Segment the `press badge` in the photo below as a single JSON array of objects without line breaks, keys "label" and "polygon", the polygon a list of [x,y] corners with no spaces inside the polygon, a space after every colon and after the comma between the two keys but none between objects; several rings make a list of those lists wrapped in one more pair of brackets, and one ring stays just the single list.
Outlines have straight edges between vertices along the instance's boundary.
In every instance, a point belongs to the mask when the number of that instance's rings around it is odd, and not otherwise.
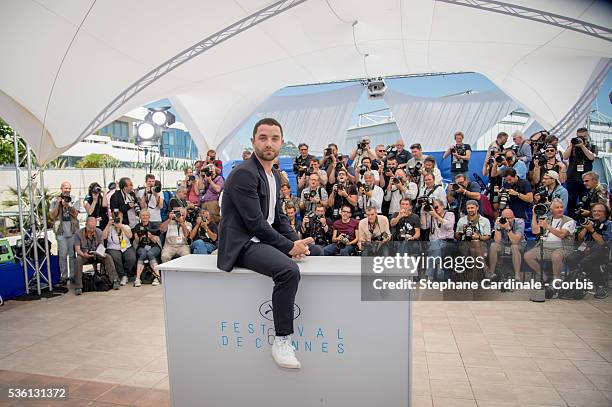
[{"label": "press badge", "polygon": [[337,217],[339,213],[339,209],[337,208],[336,207],[333,211],[333,216],[336,217]]},{"label": "press badge", "polygon": [[584,172],[584,166],[583,164],[579,164],[578,166],[577,164],[577,172]]},{"label": "press badge", "polygon": [[456,162],[455,164],[455,168],[458,169],[462,168],[461,167],[461,163],[460,162]]},{"label": "press badge", "polygon": [[577,249],[578,251],[582,252],[586,250],[587,248],[586,243],[583,242]]},{"label": "press badge", "polygon": [[504,255],[511,255],[512,253],[511,247],[506,246],[505,248],[504,246]]},{"label": "press badge", "polygon": [[176,244],[182,244],[183,242],[183,237],[181,236],[177,236],[176,239]]},{"label": "press badge", "polygon": [[125,239],[121,239],[120,244],[121,249],[125,249],[127,245],[126,241]]}]

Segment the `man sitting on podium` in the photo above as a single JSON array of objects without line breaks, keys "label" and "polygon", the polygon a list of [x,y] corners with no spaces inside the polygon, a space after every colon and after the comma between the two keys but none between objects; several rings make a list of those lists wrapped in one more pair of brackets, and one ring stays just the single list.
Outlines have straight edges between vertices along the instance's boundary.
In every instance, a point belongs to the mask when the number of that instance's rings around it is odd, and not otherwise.
[{"label": "man sitting on podium", "polygon": [[276,337],[272,346],[272,357],[280,367],[296,369],[302,367],[295,355],[290,336],[293,332],[294,302],[300,278],[299,267],[291,258],[302,258],[310,253],[309,245],[313,244],[313,238],[300,240],[281,209],[282,203],[280,197],[280,175],[273,165],[283,143],[282,127],[274,118],[264,118],[255,124],[251,140],[254,152],[251,157],[235,167],[226,181],[222,202],[217,265],[220,270],[230,271],[235,266],[247,268],[272,278],[274,282],[272,298],[274,324]]}]

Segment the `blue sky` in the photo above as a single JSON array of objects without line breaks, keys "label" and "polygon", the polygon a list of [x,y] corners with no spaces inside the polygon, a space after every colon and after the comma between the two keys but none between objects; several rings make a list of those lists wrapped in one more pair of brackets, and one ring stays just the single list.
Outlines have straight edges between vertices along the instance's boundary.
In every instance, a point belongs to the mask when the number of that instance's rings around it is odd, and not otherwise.
[{"label": "blue sky", "polygon": [[[416,96],[431,97],[439,97],[471,90],[482,92],[497,89],[495,85],[484,76],[476,73],[448,75],[394,79],[386,80],[387,86],[404,93]],[[612,90],[612,72],[610,72],[603,85],[598,96],[592,107],[612,118],[612,106],[610,102],[609,95]],[[297,95],[332,90],[352,85],[350,83],[315,85],[285,88],[278,91],[277,95]],[[357,124],[359,114],[389,107],[383,100],[370,101],[364,91],[358,102],[352,117],[350,126]],[[238,138],[244,140],[249,138],[252,127],[256,121],[256,117],[252,117],[238,133]],[[154,107],[170,105],[169,100],[165,99],[148,105],[150,107]],[[178,114],[176,119],[180,121]]]}]

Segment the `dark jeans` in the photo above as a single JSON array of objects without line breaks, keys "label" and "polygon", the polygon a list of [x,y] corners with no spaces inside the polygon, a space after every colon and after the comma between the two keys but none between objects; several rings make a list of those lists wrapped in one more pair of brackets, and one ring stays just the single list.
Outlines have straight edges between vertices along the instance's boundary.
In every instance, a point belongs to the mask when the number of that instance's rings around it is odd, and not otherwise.
[{"label": "dark jeans", "polygon": [[568,191],[568,203],[567,214],[573,217],[576,208],[576,204],[579,199],[587,193],[587,190],[582,180],[572,180],[568,179],[566,182],[566,188]]},{"label": "dark jeans", "polygon": [[299,266],[289,257],[274,247],[264,243],[249,242],[242,250],[235,265],[249,269],[272,278],[274,282],[274,286],[272,296],[273,316],[275,329],[277,336],[285,336],[293,333],[294,304],[300,278]]},{"label": "dark jeans", "polygon": [[136,257],[136,253],[133,247],[130,247],[122,253],[120,250],[107,250],[105,254],[110,255],[114,263],[117,274],[120,278],[126,276],[130,276],[135,275]]},{"label": "dark jeans", "polygon": [[324,247],[324,255],[327,256],[332,256],[336,255],[345,256],[350,256],[355,250],[355,246],[351,245],[347,245],[341,248],[339,247],[334,243],[333,243]]}]

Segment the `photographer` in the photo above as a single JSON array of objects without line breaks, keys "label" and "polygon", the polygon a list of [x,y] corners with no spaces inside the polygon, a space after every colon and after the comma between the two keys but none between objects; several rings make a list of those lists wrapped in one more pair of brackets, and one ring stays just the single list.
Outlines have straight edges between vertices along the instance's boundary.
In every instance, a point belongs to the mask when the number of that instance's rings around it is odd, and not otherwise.
[{"label": "photographer", "polygon": [[407,179],[405,172],[401,169],[397,169],[394,176],[388,184],[384,199],[386,201],[390,202],[388,213],[396,213],[400,211],[400,202],[404,199],[408,199],[412,201],[416,199],[418,194],[418,187],[415,183]]},{"label": "photographer", "polygon": [[485,158],[482,171],[482,175],[489,178],[489,188],[490,194],[489,199],[492,200],[493,198],[495,187],[500,187],[502,183],[502,176],[493,176],[492,171],[494,164],[500,165],[498,164],[504,161],[504,158],[497,158],[502,155],[504,150],[504,146],[507,141],[508,137],[507,133],[501,132],[497,135],[496,139],[488,148]]},{"label": "photographer", "polygon": [[202,181],[203,192],[200,198],[201,206],[209,211],[211,220],[217,224],[220,220],[220,211],[219,198],[224,186],[225,181],[219,169],[213,166],[206,166],[200,174]]},{"label": "photographer", "polygon": [[290,202],[285,205],[285,213],[289,221],[291,227],[296,233],[299,239],[301,239],[301,223],[299,219],[297,219],[297,211],[300,206],[295,206]]},{"label": "photographer", "polygon": [[[395,177],[395,173],[398,168],[398,163],[396,158],[392,156],[387,159],[382,167],[379,167],[379,171],[380,179],[379,186],[383,188],[387,187],[391,181],[392,178]],[[406,173],[406,170],[403,172]]]},{"label": "photographer", "polygon": [[503,174],[506,169],[514,169],[520,179],[525,180],[527,179],[527,168],[525,164],[521,161],[516,159],[516,155],[514,151],[510,149],[504,151],[503,155],[498,157],[503,157],[503,160],[499,159],[495,159],[491,170],[491,176],[495,177],[501,175],[503,178]]},{"label": "photographer", "polygon": [[591,216],[591,208],[598,203],[605,205],[609,210],[609,194],[607,190],[599,181],[599,175],[592,171],[590,171],[582,175],[584,186],[586,193],[581,199],[577,208],[576,213],[579,217],[585,218]]},{"label": "photographer", "polygon": [[96,181],[88,187],[88,195],[83,199],[83,204],[88,216],[92,216],[96,218],[98,222],[98,226],[100,229],[104,229],[108,223],[109,218],[108,215],[108,201],[105,195],[103,194],[101,186]]},{"label": "photographer", "polygon": [[137,259],[136,272],[136,278],[134,284],[135,287],[141,287],[141,276],[144,269],[144,260],[149,259],[149,264],[155,276],[152,285],[159,285],[159,276],[156,271],[157,260],[161,253],[161,248],[160,231],[159,227],[150,222],[150,214],[149,210],[143,209],[140,215],[140,221],[133,230],[134,238],[134,245],[136,248]]},{"label": "photographer", "polygon": [[168,206],[168,210],[171,211],[180,208],[184,208],[186,211],[186,221],[190,222],[195,219],[195,215],[196,215],[198,211],[198,207],[191,202],[186,199],[188,192],[186,187],[182,186],[177,189],[175,196],[170,199]]},{"label": "photographer", "polygon": [[123,214],[122,221],[123,223],[132,227],[138,223],[138,219],[140,208],[137,198],[133,190],[133,184],[129,177],[124,177],[120,179],[118,184],[119,190],[113,194],[110,200],[110,209],[112,213],[116,208]]},{"label": "photographer", "polygon": [[454,179],[457,175],[461,174],[467,177],[469,161],[471,157],[471,148],[469,144],[463,144],[464,135],[460,130],[454,134],[455,144],[450,146],[445,152],[442,159],[444,160],[451,155],[451,177]]},{"label": "photographer", "polygon": [[[243,161],[248,160],[251,156],[252,152],[248,150],[244,150],[242,154],[242,159]],[[306,149],[307,151],[307,148]]]},{"label": "photographer", "polygon": [[130,242],[132,235],[132,231],[129,226],[122,223],[123,214],[117,210],[112,216],[102,234],[102,239],[107,241],[107,247],[106,254],[111,257],[114,263],[115,270],[120,280],[120,285],[125,286],[128,280],[128,275],[133,273],[136,262],[136,253]]},{"label": "photographer", "polygon": [[389,153],[388,152],[387,159],[394,157],[398,164],[398,168],[403,168],[404,170],[407,166],[408,161],[412,158],[412,154],[408,151],[404,149],[404,142],[401,138],[396,141],[394,147],[396,148]]},{"label": "photographer", "polygon": [[317,159],[313,156],[308,153],[309,146],[304,143],[299,143],[298,148],[300,154],[294,158],[293,165],[293,172],[298,179],[303,176],[306,172],[309,166],[312,159]]},{"label": "photographer", "polygon": [[280,188],[281,194],[281,203],[282,201],[281,212],[286,213],[286,209],[289,204],[295,208],[300,208],[300,199],[291,195],[291,189],[289,183],[283,183]]},{"label": "photographer", "polygon": [[283,170],[281,170],[280,166],[280,162],[278,157],[276,157],[273,161],[273,169],[277,170],[279,172],[279,176],[281,184],[289,184],[289,178],[287,173]]},{"label": "photographer", "polygon": [[356,179],[355,174],[355,168],[351,166],[348,166],[348,158],[345,154],[344,156],[339,155],[337,157],[332,155],[332,164],[327,168],[328,182],[327,186],[328,186],[327,190],[331,191],[329,187],[337,182],[338,173],[341,171],[345,171],[346,178],[349,183],[355,183]]},{"label": "photographer", "polygon": [[521,264],[522,259],[521,254],[521,250],[525,242],[524,234],[525,228],[525,221],[515,217],[511,209],[507,208],[502,211],[500,216],[495,220],[494,231],[494,242],[491,243],[489,254],[489,267],[491,272],[495,273],[499,253],[502,252],[507,255],[511,255],[515,278],[518,282],[520,278]]},{"label": "photographer", "polygon": [[88,264],[93,264],[102,263],[108,276],[113,284],[113,289],[119,290],[119,283],[113,260],[109,255],[101,255],[96,252],[99,246],[103,244],[103,233],[96,225],[97,220],[93,217],[88,217],[86,221],[85,226],[76,233],[74,239],[74,248],[77,256],[76,260],[75,277],[75,295],[82,295],[82,279],[83,265]]},{"label": "photographer", "polygon": [[307,169],[298,180],[298,191],[304,192],[302,191],[307,185],[312,174],[318,175],[319,181],[319,186],[325,187],[328,180],[326,171],[319,168],[319,161],[315,158],[313,158],[310,163],[309,167]]},{"label": "photographer", "polygon": [[424,184],[419,191],[417,199],[417,213],[420,214],[426,200],[431,198],[441,200],[446,208],[447,202],[446,193],[441,185],[435,183],[435,177],[433,173],[430,172],[425,174],[423,178]]},{"label": "photographer", "polygon": [[[479,203],[474,200],[469,200],[466,204],[467,215],[459,219],[456,228],[455,239],[462,241],[469,242],[469,254],[475,258],[480,257],[485,258],[486,246],[485,242],[491,238],[491,227],[489,220],[479,214]],[[485,265],[485,275],[489,274]]]},{"label": "photographer", "polygon": [[608,219],[609,215],[609,210],[605,205],[598,203],[591,208],[592,218],[587,220],[582,229],[578,234],[578,241],[583,243],[578,248],[574,256],[568,257],[568,265],[574,270],[579,263],[590,280],[592,281],[596,288],[596,292],[593,298],[602,299],[608,296],[607,284],[608,282],[607,270],[601,270],[600,266],[608,263],[609,252],[610,248],[609,245],[612,240],[612,222]]},{"label": "photographer", "polygon": [[567,179],[566,186],[569,194],[568,213],[574,213],[576,208],[576,203],[586,192],[586,188],[582,181],[585,173],[592,171],[594,161],[598,154],[597,146],[590,143],[588,131],[585,127],[577,129],[576,137],[572,138],[563,154],[563,159],[569,162],[567,170]]},{"label": "photographer", "polygon": [[392,239],[394,241],[418,241],[421,236],[421,221],[418,216],[412,212],[412,205],[411,200],[407,198],[402,198],[400,203],[398,212],[394,212],[390,221],[390,227],[393,228]]},{"label": "photographer", "polygon": [[[523,219],[527,218],[527,211],[533,201],[533,194],[531,184],[524,179],[520,179],[515,169],[511,168],[506,168],[502,175],[504,179],[503,184],[503,188],[500,192],[500,196],[499,209],[502,210],[508,207],[512,210],[516,217]],[[506,194],[506,205],[503,204],[502,194]]]},{"label": "photographer", "polygon": [[544,147],[543,153],[537,153],[534,158],[534,167],[531,176],[531,180],[536,186],[540,186],[542,184],[543,178],[547,171],[555,171],[559,176],[560,183],[565,183],[567,176],[565,164],[557,158],[557,149],[551,144],[549,144]]},{"label": "photographer", "polygon": [[549,203],[554,198],[558,198],[562,200],[564,207],[567,207],[568,201],[568,192],[561,184],[560,177],[558,173],[552,170],[550,170],[543,175],[541,186],[536,191],[534,195],[534,203]]},{"label": "photographer", "polygon": [[309,183],[307,188],[302,191],[302,196],[300,202],[300,209],[305,213],[314,212],[316,205],[320,203],[324,206],[327,206],[328,202],[328,195],[325,189],[320,184],[320,180],[319,176],[315,172],[309,176]]},{"label": "photographer", "polygon": [[335,221],[332,226],[332,243],[324,247],[323,251],[325,256],[336,255],[345,256],[349,256],[353,254],[358,240],[357,231],[359,223],[356,219],[351,218],[352,208],[350,205],[345,205],[341,207],[341,218]]},{"label": "photographer", "polygon": [[[532,233],[539,236],[542,246],[543,260],[552,260],[552,265],[554,278],[560,278],[562,268],[567,249],[571,246],[574,233],[576,229],[576,222],[570,217],[563,215],[565,209],[561,200],[556,198],[551,201],[548,213],[541,215],[536,214],[536,206],[532,211]],[[538,274],[541,274],[540,259],[540,247],[536,246],[525,253],[524,259],[528,266]]]},{"label": "photographer", "polygon": [[364,174],[367,172],[371,172],[374,178],[375,184],[380,186],[380,175],[379,171],[372,170],[372,160],[368,157],[364,157],[360,166],[356,170],[358,171],[357,180],[362,183],[364,182]]},{"label": "photographer", "polygon": [[[428,231],[428,235],[427,254],[432,257],[449,255],[454,241],[454,231],[455,217],[454,212],[446,211],[442,201],[434,199],[433,204],[430,211],[421,213],[421,226]],[[432,265],[427,265],[426,274],[430,280],[436,279],[436,275],[440,275],[444,274],[448,277],[447,270],[436,270]],[[430,219],[428,226],[427,219]]]},{"label": "photographer", "polygon": [[301,228],[301,232],[302,238],[312,237],[314,241],[314,245],[318,246],[318,250],[313,251],[311,247],[311,255],[323,255],[323,248],[330,243],[332,234],[332,222],[325,217],[325,207],[321,204],[317,204],[313,213],[306,213],[302,221]]},{"label": "photographer", "polygon": [[169,261],[176,257],[181,257],[190,254],[190,248],[188,242],[188,237],[190,236],[191,224],[185,220],[187,212],[185,208],[181,207],[173,210],[169,213],[168,219],[161,224],[160,229],[162,233],[166,233],[165,243],[162,250],[161,255],[162,263]]},{"label": "photographer", "polygon": [[324,150],[322,156],[319,161],[319,167],[324,170],[329,174],[330,168],[334,168],[336,164],[336,158],[338,154],[338,146],[334,143],[330,143]]},{"label": "photographer", "polygon": [[357,184],[358,198],[358,204],[357,206],[358,212],[365,213],[365,208],[370,207],[376,207],[377,213],[381,213],[381,209],[384,196],[383,190],[377,185],[375,185],[373,173],[369,171],[363,174],[364,182]]},{"label": "photographer", "polygon": [[462,173],[457,173],[454,178],[454,183],[449,185],[447,193],[447,200],[455,215],[455,218],[458,219],[466,214],[466,203],[470,200],[480,201],[481,197],[481,190],[479,184],[473,181],[468,181],[468,178]]},{"label": "photographer", "polygon": [[[410,172],[414,172],[415,170],[420,171],[424,166],[425,159],[430,156],[424,155],[422,151],[422,147],[420,143],[413,143],[410,147],[412,158],[409,159],[406,165]],[[434,162],[435,164],[435,159]]]},{"label": "photographer", "polygon": [[207,156],[205,164],[208,165],[212,165],[217,169],[219,174],[221,174],[223,169],[223,166],[222,161],[217,159],[216,156],[216,151],[212,149],[211,149],[207,151]]},{"label": "photographer", "polygon": [[376,154],[370,146],[370,138],[366,136],[361,139],[356,148],[351,150],[349,154],[349,159],[353,161],[353,167],[356,169],[361,166],[361,162],[363,158],[368,157],[372,160],[376,159]]},{"label": "photographer", "polygon": [[421,168],[419,172],[418,178],[419,182],[418,186],[419,188],[423,187],[424,183],[424,175],[428,173],[434,174],[435,184],[438,185],[444,186],[442,176],[438,167],[437,169],[436,163],[434,158],[430,156],[426,156],[424,160]]},{"label": "photographer", "polygon": [[216,244],[218,236],[218,226],[212,219],[210,213],[207,209],[202,209],[194,224],[193,228],[190,233],[190,237],[192,242],[191,247],[192,254],[209,254],[216,250]]},{"label": "photographer", "polygon": [[357,205],[357,195],[358,193],[356,187],[348,182],[347,178],[347,174],[345,170],[338,171],[337,182],[333,186],[328,201],[328,205],[330,209],[332,220],[338,220],[341,216],[341,208],[346,205],[351,206],[351,213]]},{"label": "photographer", "polygon": [[512,135],[512,138],[515,145],[510,148],[514,151],[516,158],[524,163],[527,169],[529,169],[532,161],[532,149],[529,141],[524,139],[523,133],[517,129]]},{"label": "photographer", "polygon": [[161,192],[161,182],[156,181],[154,174],[147,174],[145,177],[145,188],[139,191],[138,196],[140,203],[141,210],[147,209],[150,215],[150,221],[158,226],[162,223],[161,210],[164,200],[163,194]]},{"label": "photographer", "polygon": [[391,235],[389,227],[389,221],[385,216],[377,214],[377,208],[373,206],[370,206],[365,209],[366,217],[359,222],[358,229],[358,247],[360,251],[363,250],[365,244],[370,243],[375,243],[382,244],[386,243],[391,239]]},{"label": "photographer", "polygon": [[[384,167],[385,163],[387,159],[387,149],[386,151],[384,144],[380,144],[375,147],[376,158],[372,161],[372,167],[374,170],[378,170],[380,173],[380,168]],[[394,158],[395,158],[394,154],[393,152],[390,156]],[[393,148],[393,151],[395,151],[395,148]]]},{"label": "photographer", "polygon": [[190,202],[195,205],[198,205],[200,200],[200,192],[203,187],[201,178],[203,174],[200,174],[200,176],[196,176],[193,172],[193,168],[186,168],[184,171],[185,177],[181,185],[187,189],[187,194],[186,198],[188,202]]},{"label": "photographer", "polygon": [[[76,267],[74,253],[74,235],[79,229],[78,215],[80,208],[80,201],[71,195],[71,184],[68,182],[62,182],[60,190],[60,195],[54,198],[50,204],[50,217],[53,222],[53,229],[56,237],[59,261],[59,266],[61,278],[60,284],[65,284],[70,277],[69,272],[74,275]],[[70,263],[70,270],[68,270],[68,260]]]}]

